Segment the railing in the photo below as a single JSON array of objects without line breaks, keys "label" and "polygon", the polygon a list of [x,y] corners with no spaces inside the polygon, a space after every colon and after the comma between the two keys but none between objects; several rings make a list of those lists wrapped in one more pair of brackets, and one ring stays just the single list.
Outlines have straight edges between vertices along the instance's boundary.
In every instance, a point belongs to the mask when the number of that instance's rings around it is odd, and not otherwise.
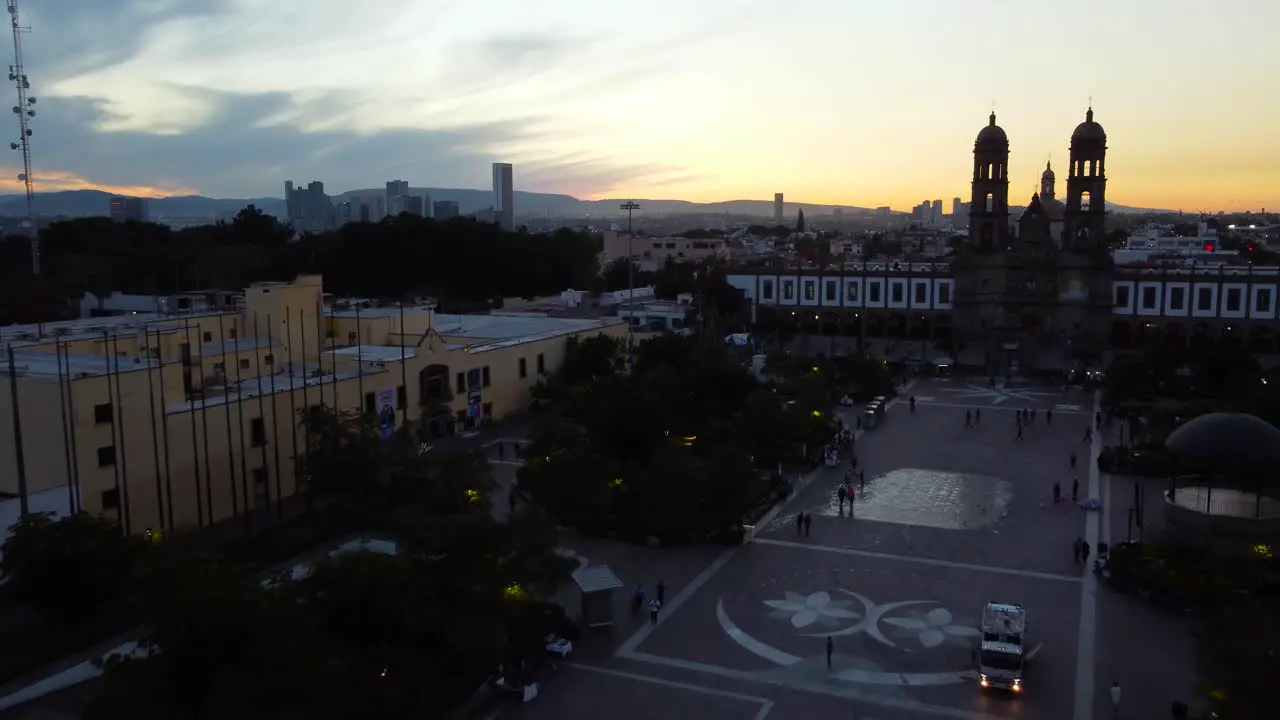
[{"label": "railing", "polygon": [[1212,479],[1194,476],[1185,476],[1173,479],[1171,488],[1166,491],[1166,499],[1181,508],[1215,516],[1254,519],[1269,519],[1280,518],[1280,499],[1273,498],[1250,491],[1227,486],[1221,482],[1215,483]]}]

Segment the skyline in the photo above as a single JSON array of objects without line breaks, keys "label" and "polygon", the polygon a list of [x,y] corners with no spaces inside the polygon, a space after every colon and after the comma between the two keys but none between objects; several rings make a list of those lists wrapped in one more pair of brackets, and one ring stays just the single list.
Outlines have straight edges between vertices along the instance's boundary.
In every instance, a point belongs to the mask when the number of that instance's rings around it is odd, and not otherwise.
[{"label": "skyline", "polygon": [[[1109,137],[1109,197],[1120,205],[1178,210],[1253,210],[1280,207],[1280,145],[1271,136],[1280,101],[1254,95],[1258,82],[1280,70],[1263,43],[1213,29],[1229,18],[1253,17],[1252,28],[1280,20],[1280,8],[1255,0],[1225,0],[1210,6],[1178,0],[1179,9],[1081,0],[1065,16],[1056,5],[987,0],[984,13],[934,0],[871,8],[837,8],[811,0],[780,6],[760,0],[709,0],[696,7],[658,0],[642,15],[584,2],[372,0],[353,13],[345,3],[316,0],[303,13],[259,0],[130,0],[110,9],[80,0],[51,0],[23,7],[25,65],[40,112],[32,124],[36,192],[90,188],[132,196],[278,197],[284,179],[318,180],[335,189],[377,188],[396,177],[415,186],[486,188],[492,162],[513,162],[517,189],[583,198],[646,197],[695,201],[768,200],[777,191],[801,203],[907,209],[924,199],[968,197],[973,141],[993,106],[1011,141],[1010,203],[1025,204],[1048,159],[1065,169],[1070,134],[1091,102]],[[0,192],[21,192],[12,155],[0,175]]]}]

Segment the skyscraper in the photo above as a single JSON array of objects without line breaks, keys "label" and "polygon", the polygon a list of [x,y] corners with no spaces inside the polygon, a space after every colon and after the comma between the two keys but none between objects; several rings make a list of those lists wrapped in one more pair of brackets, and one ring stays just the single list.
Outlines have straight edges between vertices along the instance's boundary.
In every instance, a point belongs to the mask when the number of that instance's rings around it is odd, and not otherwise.
[{"label": "skyscraper", "polygon": [[514,230],[514,203],[513,168],[510,163],[494,163],[492,167],[493,175],[494,209],[495,219],[502,229],[509,231]]},{"label": "skyscraper", "polygon": [[459,204],[454,201],[442,201],[433,202],[433,217],[437,220],[446,220],[459,217]]},{"label": "skyscraper", "polygon": [[783,223],[784,213],[784,193],[775,193],[774,198],[774,221],[776,225],[780,225]]},{"label": "skyscraper", "polygon": [[964,214],[962,210],[963,202],[960,197],[954,197],[952,201],[952,214],[954,218],[959,219]]},{"label": "skyscraper", "polygon": [[394,215],[404,211],[402,210],[403,202],[400,198],[405,197],[409,195],[409,185],[407,181],[399,180],[393,180],[386,183],[386,193],[384,201],[384,206],[390,213]]}]

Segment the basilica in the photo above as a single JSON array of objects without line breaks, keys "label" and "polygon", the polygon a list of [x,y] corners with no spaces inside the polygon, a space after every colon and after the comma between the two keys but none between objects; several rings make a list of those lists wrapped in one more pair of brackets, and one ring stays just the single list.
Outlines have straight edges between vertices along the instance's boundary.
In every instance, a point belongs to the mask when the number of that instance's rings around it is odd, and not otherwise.
[{"label": "basilica", "polygon": [[1071,135],[1065,201],[1056,199],[1056,175],[1049,165],[1041,176],[1040,191],[1033,194],[1016,221],[1011,222],[1009,198],[1009,139],[993,113],[975,139],[970,213],[968,235],[952,266],[956,287],[954,317],[958,345],[983,354],[987,366],[997,369],[1070,366],[1075,358],[1088,356],[1104,346],[1111,325],[1113,260],[1105,241],[1106,219],[1106,134],[1090,109]]}]

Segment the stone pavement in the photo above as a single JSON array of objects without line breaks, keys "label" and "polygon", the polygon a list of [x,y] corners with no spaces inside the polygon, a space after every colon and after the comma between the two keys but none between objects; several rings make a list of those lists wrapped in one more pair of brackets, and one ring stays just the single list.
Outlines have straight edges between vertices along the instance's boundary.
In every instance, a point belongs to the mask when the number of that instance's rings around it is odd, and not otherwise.
[{"label": "stone pavement", "polygon": [[[546,696],[518,713],[523,717],[572,717],[570,702],[593,702],[604,712],[636,712],[635,717],[686,716],[680,698],[701,693],[725,703],[724,717],[957,718],[980,720],[1030,715],[1048,720],[1089,718],[1095,684],[1092,651],[1095,613],[1081,599],[1094,597],[1091,579],[1071,558],[1071,540],[1096,530],[1100,520],[1070,503],[1049,503],[1055,480],[1070,494],[1070,452],[1078,452],[1082,498],[1098,490],[1098,478],[1087,471],[1100,444],[1081,441],[1094,397],[1023,386],[984,394],[964,386],[961,404],[987,407],[981,427],[965,430],[963,410],[936,400],[956,384],[925,379],[907,390],[919,400],[915,414],[899,402],[883,423],[858,441],[858,455],[868,477],[850,518],[831,502],[844,469],[825,470],[752,544],[723,555],[669,601],[657,628],[642,627],[608,659],[574,658],[594,667],[573,667],[548,687]],[[978,613],[987,600],[1018,602],[1028,606],[1032,657],[1023,698],[979,692],[971,657]],[[1039,407],[1037,422],[1016,442],[1010,405]],[[798,538],[792,521],[800,510],[815,515],[811,536]],[[825,659],[825,638],[831,636],[835,650],[830,670]],[[1057,407],[1052,426],[1045,424],[1043,410]],[[611,676],[602,692],[600,675]]]}]

